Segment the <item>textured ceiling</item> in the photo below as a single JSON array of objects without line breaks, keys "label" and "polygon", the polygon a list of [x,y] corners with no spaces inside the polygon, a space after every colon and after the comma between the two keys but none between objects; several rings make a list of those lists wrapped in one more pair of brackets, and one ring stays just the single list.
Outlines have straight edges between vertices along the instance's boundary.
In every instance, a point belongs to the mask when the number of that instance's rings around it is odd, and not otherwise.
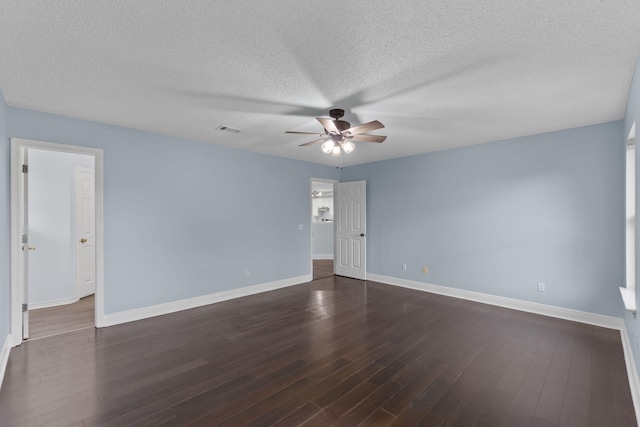
[{"label": "textured ceiling", "polygon": [[[383,144],[357,143],[356,151],[342,159],[344,166],[621,119],[634,67],[640,51],[640,1],[563,0],[550,2],[501,0],[479,1],[233,1],[44,1],[3,1],[0,10],[0,86],[9,105],[331,165],[337,160],[321,153],[319,146],[297,147],[313,138],[284,134],[285,130],[321,132],[316,116],[327,116],[331,107],[344,108],[352,125],[378,119],[387,127],[374,133],[389,136]],[[222,125],[244,130],[237,134],[215,130]]]}]

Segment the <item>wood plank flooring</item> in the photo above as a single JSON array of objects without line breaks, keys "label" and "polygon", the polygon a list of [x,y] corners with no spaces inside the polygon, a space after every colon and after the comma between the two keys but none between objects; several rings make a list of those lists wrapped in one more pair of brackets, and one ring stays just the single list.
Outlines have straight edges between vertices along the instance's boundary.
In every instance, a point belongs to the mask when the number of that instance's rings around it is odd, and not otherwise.
[{"label": "wood plank flooring", "polygon": [[29,310],[30,328],[30,340],[59,334],[85,328],[90,328],[95,326],[95,322],[94,295],[90,295],[74,303],[65,305],[34,310]]},{"label": "wood plank flooring", "polygon": [[636,426],[619,332],[616,331],[382,284],[331,277],[300,285],[132,323],[100,329],[88,329],[27,342],[12,350],[0,396],[0,425],[12,427],[49,425],[97,426],[243,426],[358,426]]},{"label": "wood plank flooring", "polygon": [[315,280],[327,277],[333,276],[334,272],[333,265],[333,260],[321,259],[313,259],[313,280]]}]

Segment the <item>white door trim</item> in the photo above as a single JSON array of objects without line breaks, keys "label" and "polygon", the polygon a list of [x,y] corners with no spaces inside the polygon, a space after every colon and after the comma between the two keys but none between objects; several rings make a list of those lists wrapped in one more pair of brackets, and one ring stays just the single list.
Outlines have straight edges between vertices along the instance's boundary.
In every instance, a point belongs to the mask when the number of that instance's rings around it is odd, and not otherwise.
[{"label": "white door trim", "polygon": [[23,298],[23,292],[21,284],[22,268],[20,264],[21,234],[19,227],[19,219],[23,209],[19,201],[19,174],[22,170],[20,153],[30,148],[89,155],[93,155],[95,159],[95,200],[96,266],[95,322],[96,327],[102,327],[104,315],[104,283],[103,196],[103,150],[101,149],[61,144],[17,138],[11,138],[11,311],[10,320],[11,346],[19,345],[22,341],[22,327],[21,306]]}]

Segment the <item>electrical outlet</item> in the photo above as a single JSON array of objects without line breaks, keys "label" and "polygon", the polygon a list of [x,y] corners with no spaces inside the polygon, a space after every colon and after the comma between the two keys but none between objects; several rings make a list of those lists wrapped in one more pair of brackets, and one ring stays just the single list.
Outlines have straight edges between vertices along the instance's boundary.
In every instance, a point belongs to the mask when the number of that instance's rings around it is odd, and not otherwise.
[{"label": "electrical outlet", "polygon": [[426,266],[422,266],[422,273],[424,274],[428,274],[428,267]]},{"label": "electrical outlet", "polygon": [[246,269],[244,273],[245,277],[250,277],[250,270],[248,269]]},{"label": "electrical outlet", "polygon": [[407,271],[407,264],[402,264],[402,269],[403,271]]},{"label": "electrical outlet", "polygon": [[537,287],[537,291],[540,292],[545,292],[546,288],[545,283],[539,282],[538,282]]},{"label": "electrical outlet", "polygon": [[304,230],[304,226],[303,224],[299,224],[298,226],[298,230],[300,231]]}]

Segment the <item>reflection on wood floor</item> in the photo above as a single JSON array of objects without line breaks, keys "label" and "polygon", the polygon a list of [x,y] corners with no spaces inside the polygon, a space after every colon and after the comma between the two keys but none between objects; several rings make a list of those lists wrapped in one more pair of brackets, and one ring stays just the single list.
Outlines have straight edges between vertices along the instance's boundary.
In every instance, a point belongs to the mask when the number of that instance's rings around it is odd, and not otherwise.
[{"label": "reflection on wood floor", "polygon": [[38,309],[29,311],[30,329],[30,340],[49,336],[95,326],[95,322],[94,295],[90,295],[74,303],[54,307]]},{"label": "reflection on wood floor", "polygon": [[313,280],[315,280],[326,277],[332,276],[334,273],[333,264],[333,260],[319,259],[313,259]]}]

